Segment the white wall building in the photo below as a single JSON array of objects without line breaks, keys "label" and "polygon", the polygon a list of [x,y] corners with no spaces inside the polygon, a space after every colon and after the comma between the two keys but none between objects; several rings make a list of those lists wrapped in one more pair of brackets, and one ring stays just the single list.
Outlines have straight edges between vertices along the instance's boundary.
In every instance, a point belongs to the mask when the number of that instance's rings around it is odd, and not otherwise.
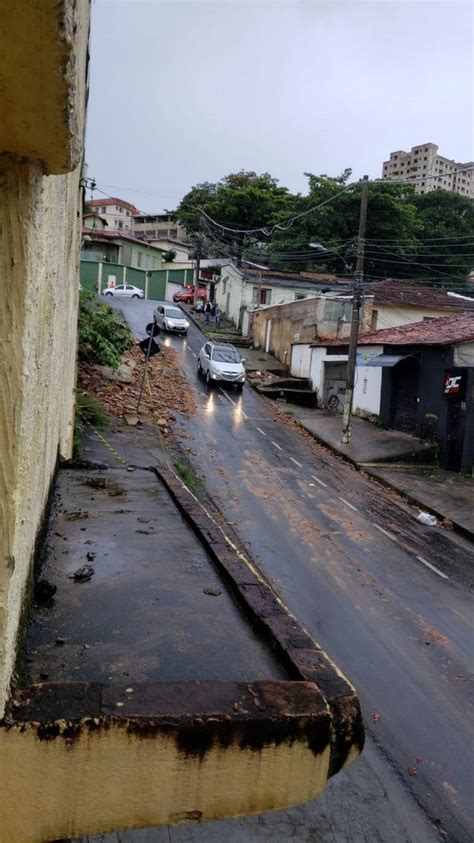
[{"label": "white wall building", "polygon": [[96,213],[106,220],[109,230],[117,231],[132,232],[134,215],[139,213],[137,208],[127,201],[116,198],[110,198],[104,197],[103,199],[89,200],[86,204]]},{"label": "white wall building", "polygon": [[344,291],[347,281],[329,274],[305,273],[305,278],[299,273],[288,273],[268,270],[240,269],[231,262],[221,267],[221,280],[216,286],[216,301],[223,312],[241,329],[244,336],[248,334],[249,316],[257,307],[285,304],[318,295],[322,290],[337,289]]},{"label": "white wall building", "polygon": [[[317,395],[319,406],[327,406],[330,399],[336,404],[335,408],[341,413],[344,398],[347,358],[347,354],[336,353],[331,346],[316,346],[305,344],[293,344],[290,372],[293,376],[308,378]],[[367,366],[367,360],[383,352],[383,346],[358,346],[354,391],[353,412],[357,415],[374,420],[378,418],[380,410],[382,371],[380,366]]]}]

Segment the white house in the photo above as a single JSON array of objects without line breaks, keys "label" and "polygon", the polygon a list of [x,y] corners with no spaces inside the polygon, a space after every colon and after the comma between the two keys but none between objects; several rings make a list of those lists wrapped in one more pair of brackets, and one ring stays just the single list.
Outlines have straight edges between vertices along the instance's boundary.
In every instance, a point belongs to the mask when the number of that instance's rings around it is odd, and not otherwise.
[{"label": "white house", "polygon": [[110,230],[132,233],[134,215],[139,213],[137,208],[132,204],[122,199],[105,197],[102,199],[90,200],[86,203],[90,208],[92,212],[99,215],[106,220]]},{"label": "white house", "polygon": [[249,329],[249,315],[258,307],[291,302],[301,300],[331,289],[345,290],[351,279],[335,275],[318,273],[296,273],[245,268],[239,268],[232,262],[221,267],[221,280],[216,286],[216,301],[225,314],[242,330],[243,335],[247,336]]},{"label": "white house", "polygon": [[[342,408],[346,381],[347,353],[341,353],[339,349],[324,344],[324,339],[311,344],[293,344],[290,372],[293,376],[309,378],[312,387],[317,394],[319,406],[329,406],[342,413]],[[359,345],[357,352],[357,360],[353,403],[354,413],[363,417],[375,420],[379,417],[380,410],[382,373],[381,368],[367,365],[369,359],[383,352],[383,346],[373,345]]]}]

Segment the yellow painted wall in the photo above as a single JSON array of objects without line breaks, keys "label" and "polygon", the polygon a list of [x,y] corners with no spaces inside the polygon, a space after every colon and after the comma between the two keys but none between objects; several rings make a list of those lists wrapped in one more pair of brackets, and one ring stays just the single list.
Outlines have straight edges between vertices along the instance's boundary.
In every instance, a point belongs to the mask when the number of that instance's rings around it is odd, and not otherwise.
[{"label": "yellow painted wall", "polygon": [[1,716],[15,659],[15,648],[23,599],[30,573],[33,553],[58,455],[69,456],[71,451],[78,287],[78,261],[81,214],[79,171],[82,160],[86,97],[89,0],[17,0],[2,4],[2,25],[0,29],[0,355],[0,710]]},{"label": "yellow painted wall", "polygon": [[26,843],[79,836],[122,828],[142,827],[196,820],[206,820],[258,813],[302,803],[319,795],[326,786],[330,754],[329,745],[316,756],[303,740],[264,746],[261,750],[241,749],[238,740],[225,747],[215,745],[202,757],[183,754],[178,748],[174,732],[142,736],[127,730],[126,724],[111,723],[108,728],[90,732],[85,727],[76,739],[69,741],[64,738],[39,740],[33,727],[0,729],[0,784],[2,796],[2,843]]},{"label": "yellow painted wall", "polygon": [[69,175],[45,176],[39,163],[18,162],[7,155],[0,158],[0,344],[0,381],[2,398],[0,408],[0,713],[2,709],[14,663],[16,638],[23,600],[30,572],[36,537],[42,521],[52,478],[59,454],[64,457],[70,456],[72,444],[78,290],[78,259],[80,230],[78,169]]},{"label": "yellow painted wall", "polygon": [[456,315],[460,311],[440,308],[420,308],[412,306],[407,306],[391,304],[374,304],[374,309],[378,311],[376,329],[390,328],[421,321],[425,318],[433,318],[446,317],[452,315]]}]

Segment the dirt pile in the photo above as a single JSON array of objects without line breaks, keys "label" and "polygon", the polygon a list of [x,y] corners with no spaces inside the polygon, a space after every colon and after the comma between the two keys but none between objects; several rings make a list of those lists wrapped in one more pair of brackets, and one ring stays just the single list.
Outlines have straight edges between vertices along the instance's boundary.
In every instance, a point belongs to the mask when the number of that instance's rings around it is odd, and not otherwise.
[{"label": "dirt pile", "polygon": [[[99,401],[111,416],[129,420],[135,416],[145,364],[144,355],[137,343],[132,349],[124,354],[120,366],[115,372],[97,364],[80,362],[78,372],[78,390]],[[169,422],[174,420],[173,412],[191,415],[196,409],[194,391],[190,388],[180,370],[179,355],[172,349],[161,344],[159,353],[150,358],[141,401],[139,417],[153,418],[162,428],[166,428]]]}]

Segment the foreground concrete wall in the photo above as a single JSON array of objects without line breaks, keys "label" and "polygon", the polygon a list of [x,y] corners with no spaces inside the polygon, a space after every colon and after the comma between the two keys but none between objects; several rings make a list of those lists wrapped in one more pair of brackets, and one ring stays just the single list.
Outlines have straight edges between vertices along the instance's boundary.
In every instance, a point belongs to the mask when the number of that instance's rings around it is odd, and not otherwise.
[{"label": "foreground concrete wall", "polygon": [[[8,729],[0,729],[0,780],[2,796],[2,843],[24,843],[68,838],[118,829],[232,817],[288,807],[318,796],[325,788],[330,771],[332,714],[313,682],[256,683],[248,684],[190,682],[103,690],[101,706],[96,703],[97,691],[92,685],[86,690],[87,706],[77,718],[81,687],[70,693],[67,708],[76,708],[76,722],[63,720],[41,723],[42,709],[30,709],[35,689],[28,689],[27,700],[17,699],[19,715],[33,716],[34,722],[8,722]],[[344,764],[349,764],[359,755],[356,746],[350,749]],[[45,696],[40,685],[36,687],[36,695]]]},{"label": "foreground concrete wall", "polygon": [[19,0],[2,4],[2,24],[0,31],[0,294],[2,305],[0,312],[0,454],[0,709],[2,713],[15,659],[15,648],[24,596],[30,574],[35,542],[40,528],[58,455],[71,455],[78,284],[78,259],[81,216],[79,171],[82,161],[86,97],[89,17],[89,0]]},{"label": "foreground concrete wall", "polygon": [[2,351],[0,358],[0,379],[2,398],[0,406],[0,601],[0,711],[3,705],[15,659],[15,646],[23,599],[28,582],[37,534],[40,528],[58,455],[70,457],[72,445],[78,287],[78,259],[80,231],[78,170],[64,176],[44,176],[40,163],[19,162],[6,155],[0,158],[0,332]]},{"label": "foreground concrete wall", "polygon": [[89,22],[89,0],[15,0],[1,3],[0,58],[0,153],[5,151],[32,161],[41,161],[47,174],[61,174],[72,171],[80,162],[82,157],[85,116],[87,46]]}]

